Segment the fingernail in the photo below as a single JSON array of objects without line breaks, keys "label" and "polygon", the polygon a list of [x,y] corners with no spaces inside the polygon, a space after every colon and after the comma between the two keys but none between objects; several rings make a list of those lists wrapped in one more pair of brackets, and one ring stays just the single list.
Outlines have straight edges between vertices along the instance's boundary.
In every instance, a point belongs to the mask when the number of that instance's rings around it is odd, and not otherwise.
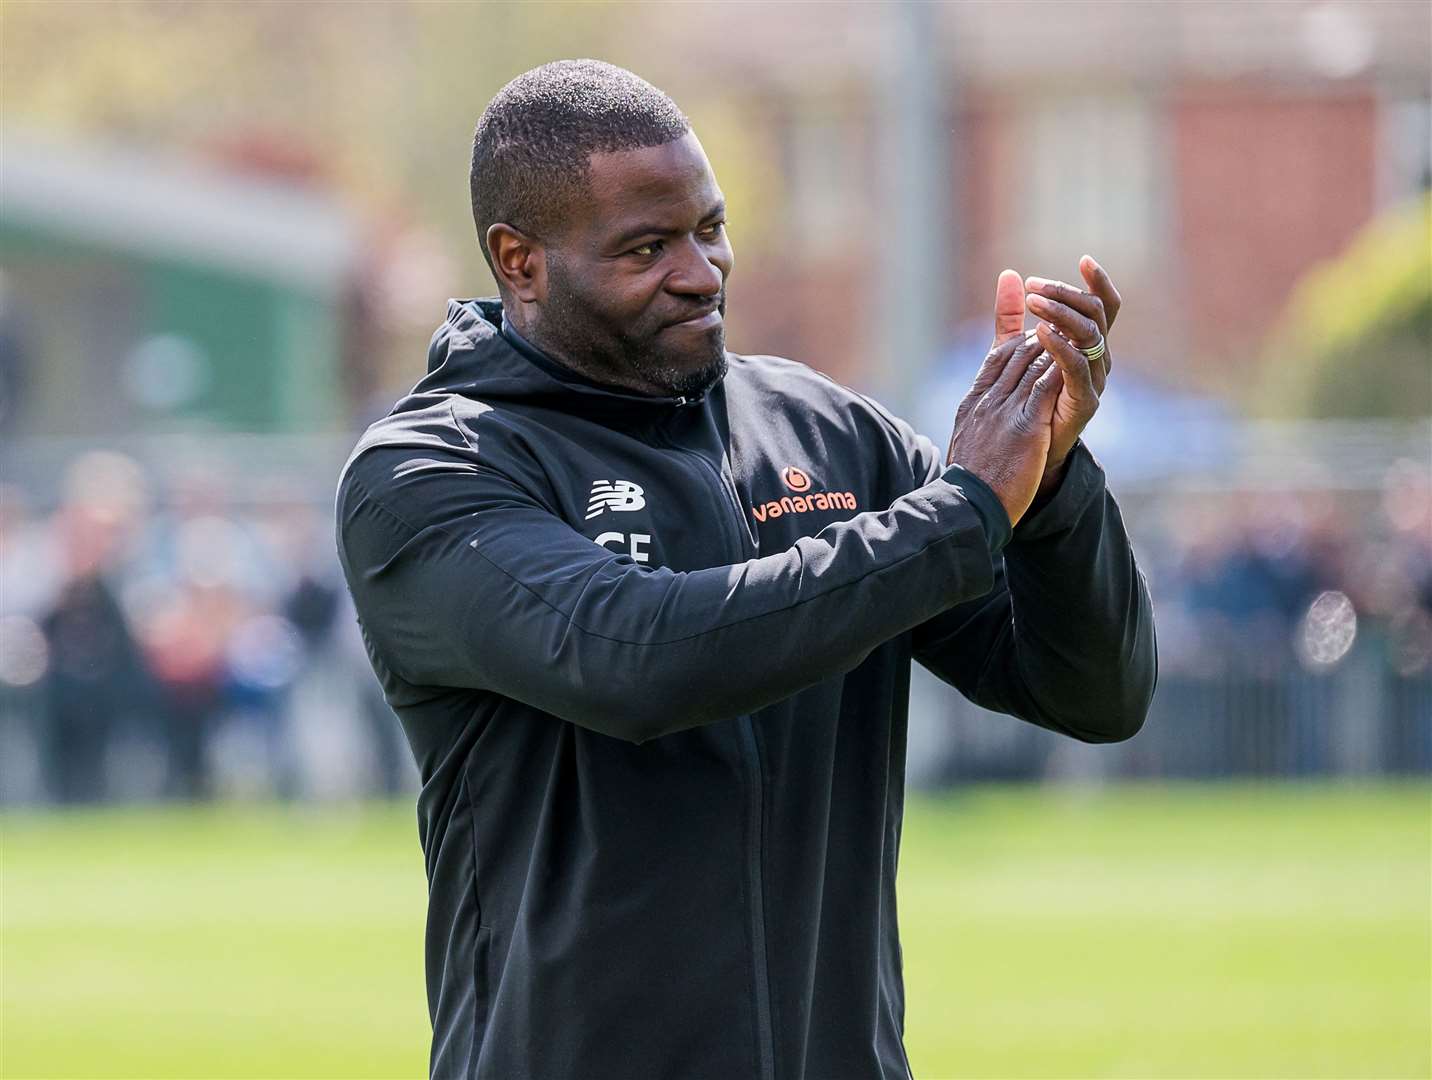
[{"label": "fingernail", "polygon": [[1050,303],[1047,298],[1037,293],[1033,293],[1028,296],[1028,301],[1031,307],[1046,310],[1050,307]]},{"label": "fingernail", "polygon": [[1026,279],[1026,287],[1031,290],[1045,287],[1051,283],[1046,279],[1038,277],[1030,277]]}]

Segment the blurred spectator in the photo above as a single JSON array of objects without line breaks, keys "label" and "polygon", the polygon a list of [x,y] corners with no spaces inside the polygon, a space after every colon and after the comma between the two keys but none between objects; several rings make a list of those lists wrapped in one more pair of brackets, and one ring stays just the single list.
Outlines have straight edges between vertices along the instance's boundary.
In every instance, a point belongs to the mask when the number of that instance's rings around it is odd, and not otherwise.
[{"label": "blurred spectator", "polygon": [[145,643],[151,667],[159,686],[164,729],[169,762],[167,793],[180,799],[209,795],[208,742],[217,726],[225,678],[226,646],[238,623],[243,609],[232,590],[221,584],[182,583],[165,598],[158,610],[151,615],[145,628]]},{"label": "blurred spectator", "polygon": [[56,516],[56,539],[62,550],[63,578],[57,595],[40,621],[48,652],[48,671],[43,698],[42,754],[47,787],[56,800],[65,803],[97,802],[109,793],[103,766],[119,722],[128,712],[144,709],[148,696],[146,672],[125,615],[108,578],[114,571],[144,496],[141,474],[133,463],[116,454],[94,453],[80,457],[68,471],[66,502]]},{"label": "blurred spectator", "polygon": [[75,575],[63,588],[56,604],[41,622],[51,660],[45,700],[44,757],[47,785],[57,800],[66,803],[98,801],[108,793],[102,768],[115,726],[117,707],[134,704],[143,697],[143,670],[125,618],[107,583],[97,574]]}]

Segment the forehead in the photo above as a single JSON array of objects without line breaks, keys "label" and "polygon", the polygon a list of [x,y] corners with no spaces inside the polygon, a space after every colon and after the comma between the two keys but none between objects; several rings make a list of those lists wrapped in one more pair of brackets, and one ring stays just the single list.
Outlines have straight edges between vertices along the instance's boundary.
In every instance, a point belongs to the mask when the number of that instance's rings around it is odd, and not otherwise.
[{"label": "forehead", "polygon": [[694,133],[689,132],[681,138],[660,146],[590,155],[589,162],[587,213],[582,214],[595,232],[618,231],[639,220],[660,218],[675,223],[689,219],[693,224],[708,213],[722,196],[707,157]]}]

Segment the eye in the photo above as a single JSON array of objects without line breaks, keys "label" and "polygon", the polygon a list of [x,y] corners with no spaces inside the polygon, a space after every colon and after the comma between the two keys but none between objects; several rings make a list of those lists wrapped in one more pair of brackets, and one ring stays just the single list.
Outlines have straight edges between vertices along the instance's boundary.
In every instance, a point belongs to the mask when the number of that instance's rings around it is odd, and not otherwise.
[{"label": "eye", "polygon": [[713,240],[720,236],[725,228],[725,221],[718,221],[705,226],[700,232],[703,238]]},{"label": "eye", "polygon": [[641,245],[630,250],[628,254],[636,255],[642,257],[650,257],[656,255],[661,249],[663,242],[656,240]]}]

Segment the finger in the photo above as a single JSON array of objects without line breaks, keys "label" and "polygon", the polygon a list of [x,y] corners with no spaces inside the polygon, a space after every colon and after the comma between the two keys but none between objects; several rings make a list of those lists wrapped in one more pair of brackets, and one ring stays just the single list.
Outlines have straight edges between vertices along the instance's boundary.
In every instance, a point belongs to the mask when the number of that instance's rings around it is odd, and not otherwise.
[{"label": "finger", "polygon": [[1109,375],[1112,368],[1112,352],[1106,347],[1104,354],[1098,361],[1091,362],[1091,377],[1096,391],[1101,397],[1107,383]]},{"label": "finger", "polygon": [[1015,397],[1027,397],[1037,380],[1052,368],[1057,371],[1057,366],[1048,352],[1042,350],[1029,364],[1020,379],[1014,391]]},{"label": "finger", "polygon": [[1093,322],[1100,333],[1106,333],[1108,329],[1108,322],[1102,299],[1097,296],[1079,289],[1064,282],[1035,277],[1030,277],[1025,281],[1030,293],[1043,296],[1072,308]]},{"label": "finger", "polygon": [[1092,410],[1098,404],[1098,393],[1094,385],[1088,358],[1046,323],[1041,323],[1037,328],[1039,340],[1050,353],[1063,372],[1064,385],[1075,402]]},{"label": "finger", "polygon": [[957,407],[954,424],[957,429],[962,426],[969,413],[993,385],[1020,344],[1021,339],[1012,338],[991,347],[971,386]]},{"label": "finger", "polygon": [[1086,254],[1080,260],[1080,271],[1091,292],[1101,300],[1107,319],[1104,329],[1106,333],[1112,326],[1121,308],[1121,297],[1107,273],[1093,257]]},{"label": "finger", "polygon": [[1025,289],[1020,275],[1015,270],[1007,269],[998,275],[995,305],[995,330],[994,343],[997,344],[1014,336],[1023,334],[1025,308],[1024,303]]},{"label": "finger", "polygon": [[1102,360],[1090,363],[1091,373],[1091,379],[1096,396],[1101,398],[1108,381],[1107,369],[1105,369]]},{"label": "finger", "polygon": [[976,375],[970,393],[977,396],[987,391],[995,382],[1020,344],[1020,339],[1011,337],[992,346]]},{"label": "finger", "polygon": [[989,393],[996,398],[1003,399],[1013,392],[1028,367],[1040,354],[1042,347],[1037,337],[1031,335],[1017,340],[1019,344]]},{"label": "finger", "polygon": [[1053,324],[1058,331],[1080,348],[1093,349],[1103,337],[1102,330],[1094,320],[1065,304],[1048,298],[1040,293],[1029,293],[1026,304],[1036,317]]},{"label": "finger", "polygon": [[[1050,358],[1031,388],[1025,403],[1026,415],[1038,422],[1045,423],[1051,422],[1059,394],[1064,385],[1063,370]],[[1043,357],[1049,357],[1046,352]]]}]

